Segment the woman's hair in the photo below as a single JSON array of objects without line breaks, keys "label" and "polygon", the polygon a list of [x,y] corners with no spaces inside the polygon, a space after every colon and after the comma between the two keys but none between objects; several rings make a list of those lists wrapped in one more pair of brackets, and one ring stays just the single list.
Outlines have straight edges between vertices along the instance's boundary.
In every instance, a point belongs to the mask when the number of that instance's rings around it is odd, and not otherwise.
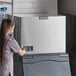
[{"label": "woman's hair", "polygon": [[9,30],[9,27],[13,27],[15,24],[15,22],[13,20],[9,19],[3,19],[1,24],[0,31],[0,61],[1,63],[4,58],[4,49],[3,51],[5,40],[5,36],[8,28]]}]

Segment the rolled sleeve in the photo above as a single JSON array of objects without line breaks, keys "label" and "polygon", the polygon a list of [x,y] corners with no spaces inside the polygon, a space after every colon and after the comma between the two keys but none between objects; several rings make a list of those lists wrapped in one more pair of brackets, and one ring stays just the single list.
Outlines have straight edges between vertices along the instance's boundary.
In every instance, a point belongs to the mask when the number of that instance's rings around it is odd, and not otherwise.
[{"label": "rolled sleeve", "polygon": [[14,39],[12,40],[11,38],[10,43],[10,48],[14,51],[12,52],[19,53],[17,52],[21,50],[21,49],[17,41]]}]

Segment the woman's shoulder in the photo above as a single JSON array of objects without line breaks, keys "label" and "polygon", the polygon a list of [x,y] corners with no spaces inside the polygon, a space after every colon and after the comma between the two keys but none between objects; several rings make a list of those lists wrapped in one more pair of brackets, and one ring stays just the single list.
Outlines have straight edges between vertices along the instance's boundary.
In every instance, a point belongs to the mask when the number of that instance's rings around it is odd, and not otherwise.
[{"label": "woman's shoulder", "polygon": [[12,36],[6,36],[6,40],[12,41],[13,39],[14,41],[14,37]]}]

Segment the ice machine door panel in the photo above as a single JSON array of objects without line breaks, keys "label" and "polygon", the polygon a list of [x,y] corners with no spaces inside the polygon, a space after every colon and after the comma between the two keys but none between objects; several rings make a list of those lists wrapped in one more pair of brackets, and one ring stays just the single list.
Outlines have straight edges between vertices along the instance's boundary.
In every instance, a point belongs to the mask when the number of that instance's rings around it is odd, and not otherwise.
[{"label": "ice machine door panel", "polygon": [[48,17],[48,19],[39,19],[39,17],[30,17],[22,18],[21,33],[21,45],[26,46],[33,46],[33,51],[30,52],[30,54],[43,53],[52,53],[65,52],[66,48],[66,41],[65,43],[66,39],[65,40],[66,36],[66,27],[65,23],[66,25],[66,20],[65,16],[51,16],[53,17]]},{"label": "ice machine door panel", "polygon": [[71,76],[70,67],[69,63],[69,59],[68,56],[64,56],[62,57],[55,55],[40,55],[42,56],[34,55],[36,56],[32,56],[34,57],[29,59],[23,58],[23,71],[24,69],[23,73],[24,71],[24,76]]}]

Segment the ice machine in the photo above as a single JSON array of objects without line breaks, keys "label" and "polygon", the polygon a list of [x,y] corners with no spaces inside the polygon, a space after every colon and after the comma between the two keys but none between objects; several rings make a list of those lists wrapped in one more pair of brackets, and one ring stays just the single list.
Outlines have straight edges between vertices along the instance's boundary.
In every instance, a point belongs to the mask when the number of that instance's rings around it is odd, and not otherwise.
[{"label": "ice machine", "polygon": [[27,50],[31,51],[27,53],[31,54],[35,54],[46,53],[65,53],[66,51],[66,17],[64,16],[50,16],[48,17],[28,17],[22,18],[21,27],[21,45],[27,47]]},{"label": "ice machine", "polygon": [[21,18],[21,46],[25,48],[27,51],[27,55],[26,55],[22,57],[23,65],[23,72],[24,76],[71,76],[69,61],[69,56],[70,55],[66,54],[66,17],[64,16],[50,16],[48,17],[29,17]]}]

